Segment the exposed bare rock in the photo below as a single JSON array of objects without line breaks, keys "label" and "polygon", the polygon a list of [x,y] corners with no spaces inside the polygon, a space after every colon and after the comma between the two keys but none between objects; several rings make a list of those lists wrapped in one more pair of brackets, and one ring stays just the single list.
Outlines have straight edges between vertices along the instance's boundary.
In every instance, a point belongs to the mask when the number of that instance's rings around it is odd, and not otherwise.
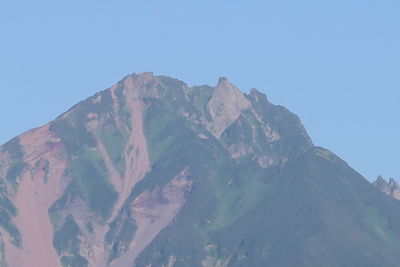
[{"label": "exposed bare rock", "polygon": [[[21,144],[24,149],[24,162],[32,168],[27,169],[22,173],[20,185],[19,185],[13,201],[18,213],[15,219],[15,224],[20,231],[23,238],[22,249],[11,248],[7,243],[6,247],[7,261],[10,263],[21,264],[18,266],[53,266],[58,260],[57,254],[53,246],[53,228],[48,214],[48,210],[53,203],[60,197],[65,185],[62,180],[63,174],[66,167],[66,160],[65,155],[62,151],[63,147],[59,140],[49,129],[49,124],[40,128],[34,129],[20,136],[20,140]],[[9,254],[7,250],[11,250]]]},{"label": "exposed bare rock", "polygon": [[[0,148],[0,154],[1,200],[12,202],[8,229],[0,227],[1,243],[4,252],[0,256],[0,262],[8,262],[10,266],[52,266],[71,261],[83,266],[129,266],[149,245],[165,227],[172,223],[184,204],[194,184],[189,172],[190,166],[185,168],[175,178],[169,177],[166,183],[151,189],[144,189],[132,200],[131,196],[139,183],[143,182],[156,163],[150,160],[151,150],[166,153],[171,149],[168,142],[174,138],[172,131],[179,135],[188,128],[195,133],[186,132],[182,137],[188,142],[193,135],[194,147],[200,142],[206,146],[215,141],[210,134],[217,138],[232,159],[237,160],[250,155],[261,167],[266,168],[280,162],[281,155],[272,156],[269,144],[280,141],[282,137],[276,127],[272,127],[259,111],[255,110],[250,99],[225,78],[221,78],[215,87],[206,86],[190,87],[183,82],[166,76],[155,76],[150,72],[129,75],[107,90],[102,91],[76,105],[47,125],[27,132]],[[236,123],[242,139],[226,145],[221,135]],[[227,263],[211,256],[204,259],[203,264],[222,266]],[[130,221],[128,232],[133,236],[131,241],[120,236],[125,220]],[[163,266],[173,266],[177,259],[177,255],[171,254]],[[265,100],[262,93],[252,92],[258,103]],[[147,140],[146,130],[157,142]],[[146,114],[153,110],[153,119],[147,119]],[[112,231],[116,231],[117,235],[107,239]],[[109,207],[98,207],[97,201]],[[250,127],[250,134],[246,135],[246,127]],[[261,142],[265,151],[259,152]],[[229,186],[235,183],[231,178]],[[249,114],[253,117],[244,119]]]},{"label": "exposed bare rock", "polygon": [[393,177],[389,178],[389,181],[386,181],[380,174],[375,181],[373,183],[376,187],[386,194],[393,197],[394,198],[400,200],[400,187],[399,183],[392,178]]},{"label": "exposed bare rock", "polygon": [[137,224],[137,228],[134,239],[130,246],[130,249],[123,255],[112,263],[112,266],[126,266],[133,261],[139,254],[157,235],[161,230],[169,224],[179,211],[186,200],[187,194],[191,189],[193,185],[188,168],[186,168],[181,172],[166,185],[162,188],[158,187],[152,191],[146,191],[139,195],[131,204],[131,208],[133,212],[135,220]]},{"label": "exposed bare rock", "polygon": [[126,88],[124,92],[128,101],[128,105],[131,116],[131,123],[133,130],[126,145],[125,151],[124,151],[126,162],[126,168],[122,183],[117,187],[120,193],[119,199],[116,208],[117,212],[121,208],[133,188],[144,176],[148,171],[150,167],[149,157],[148,153],[146,140],[143,129],[143,104],[141,100],[137,98],[139,95],[138,91],[146,85],[145,83],[152,77],[151,73],[146,74],[137,81],[131,78],[126,81]]},{"label": "exposed bare rock", "polygon": [[[225,78],[220,79],[217,86],[189,86],[180,80],[147,72],[127,76],[115,85],[80,102],[50,123],[16,137],[0,147],[0,266],[80,267],[139,266],[167,267],[180,266],[330,266],[397,266],[400,259],[397,245],[400,241],[400,207],[396,201],[382,194],[337,156],[325,149],[314,146],[299,118],[284,107],[270,103],[264,94],[254,89],[245,95]],[[399,185],[395,180],[378,177],[375,186],[394,198],[400,199]]]},{"label": "exposed bare rock", "polygon": [[218,139],[227,127],[235,121],[240,115],[242,111],[250,107],[250,103],[243,94],[236,86],[229,82],[228,78],[220,78],[218,84],[215,88],[212,97],[208,103],[206,109],[210,116],[212,120],[204,122],[206,125],[209,131]]},{"label": "exposed bare rock", "polygon": [[[126,110],[130,115],[129,125],[134,130],[125,129],[129,134],[127,141],[122,152],[125,160],[125,167],[124,172],[120,174],[105,148],[100,138],[97,138],[97,147],[103,159],[108,172],[108,177],[115,189],[119,194],[118,199],[114,206],[112,213],[108,221],[109,224],[117,217],[135,185],[144,178],[150,167],[149,157],[147,149],[147,145],[143,130],[143,105],[141,98],[146,89],[151,89],[150,87],[146,87],[148,82],[153,81],[151,72],[137,75],[128,75],[122,82],[123,85],[120,92],[124,97]],[[108,251],[104,244],[105,236],[109,229],[109,225],[90,220],[94,215],[80,204],[80,208],[71,210],[71,213],[82,230],[88,222],[92,223],[96,229],[95,234],[86,233],[86,242],[83,242],[91,253],[86,253],[87,259],[91,262],[91,266],[107,266]],[[94,133],[99,132],[105,123],[104,119],[90,122],[90,130]],[[116,85],[111,88],[113,103],[113,107],[121,107],[122,103],[119,103],[115,95]],[[124,128],[121,117],[116,116],[115,120],[120,129]],[[83,214],[81,213],[86,210]]]}]

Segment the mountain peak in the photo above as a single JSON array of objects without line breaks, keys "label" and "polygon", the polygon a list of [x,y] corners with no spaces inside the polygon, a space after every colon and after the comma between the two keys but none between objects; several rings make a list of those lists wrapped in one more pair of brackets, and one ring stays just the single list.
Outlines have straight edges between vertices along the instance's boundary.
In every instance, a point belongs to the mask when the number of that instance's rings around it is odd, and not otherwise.
[{"label": "mountain peak", "polygon": [[217,138],[219,138],[224,130],[234,121],[240,116],[241,112],[251,106],[250,102],[239,89],[226,78],[225,77],[221,77],[218,82],[217,86],[215,87],[211,98],[208,103],[206,108],[211,117],[211,122],[208,123],[207,126],[211,133]]},{"label": "mountain peak", "polygon": [[122,81],[127,85],[129,86],[131,82],[136,83],[140,83],[144,84],[148,82],[153,79],[154,79],[154,73],[152,72],[143,72],[141,73],[135,73],[127,75]]},{"label": "mountain peak", "polygon": [[389,185],[392,186],[398,186],[398,184],[393,177],[390,177],[389,180]]},{"label": "mountain peak", "polygon": [[139,73],[134,73],[128,74],[125,78],[131,77],[132,78],[138,78],[136,77],[145,78],[152,78],[154,75],[154,73],[150,71],[147,71]]},{"label": "mountain peak", "polygon": [[[127,76],[112,87],[82,101],[52,122],[23,134],[0,147],[0,266],[172,266],[178,264],[189,266],[320,266],[322,261],[325,266],[397,266],[400,256],[392,241],[400,242],[400,225],[385,223],[389,220],[400,222],[400,209],[395,201],[381,193],[330,151],[313,145],[299,118],[284,107],[267,102],[266,96],[253,88],[247,96],[226,78],[220,78],[216,86],[189,86],[182,81],[166,76],[155,76],[151,71]],[[389,193],[396,197],[397,184],[392,178],[387,183],[381,176],[378,180]],[[378,214],[384,216],[381,220],[370,220]],[[378,236],[386,237],[376,242]]]},{"label": "mountain peak", "polygon": [[380,175],[378,175],[374,183],[381,184],[386,184],[387,183],[385,179]]},{"label": "mountain peak", "polygon": [[222,77],[219,77],[218,82],[218,84],[223,83],[227,81],[229,82],[228,78],[224,76],[220,76]]},{"label": "mountain peak", "polygon": [[126,76],[119,82],[112,87],[110,89],[112,95],[114,100],[117,99],[116,95],[119,95],[129,102],[129,101],[133,100],[137,100],[145,96],[157,96],[157,91],[156,87],[157,83],[153,72],[143,72],[137,74],[133,73]]},{"label": "mountain peak", "polygon": [[243,95],[243,94],[240,89],[237,88],[228,78],[224,77],[220,77],[218,80],[218,82],[215,88],[218,92],[219,93],[226,93],[230,94]]},{"label": "mountain peak", "polygon": [[251,88],[249,93],[250,97],[254,98],[256,102],[262,101],[267,102],[269,102],[266,94],[265,94],[261,92],[255,88]]},{"label": "mountain peak", "polygon": [[227,77],[222,76],[222,78],[221,76],[218,80],[217,86],[221,86],[228,85],[234,86]]},{"label": "mountain peak", "polygon": [[390,177],[388,181],[384,179],[380,174],[375,181],[373,183],[377,188],[386,194],[393,197],[393,198],[398,199],[400,200],[400,186],[398,182],[392,177]]}]

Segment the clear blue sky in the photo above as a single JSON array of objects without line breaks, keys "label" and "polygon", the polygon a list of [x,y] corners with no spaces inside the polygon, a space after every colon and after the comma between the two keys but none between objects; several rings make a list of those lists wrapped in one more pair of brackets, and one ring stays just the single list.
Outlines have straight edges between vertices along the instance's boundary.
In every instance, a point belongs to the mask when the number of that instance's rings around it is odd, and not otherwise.
[{"label": "clear blue sky", "polygon": [[372,179],[378,174],[400,178],[400,26],[400,0],[343,0],[329,1],[313,0],[293,1],[212,0],[192,1],[114,0],[22,1],[0,1],[0,144],[26,130],[48,122],[77,102],[100,90],[107,88],[127,74],[148,70],[182,79],[191,85],[216,84],[218,76],[227,76],[244,91],[254,87],[266,93],[272,102],[284,105],[300,116],[315,144],[331,149],[367,178]]}]

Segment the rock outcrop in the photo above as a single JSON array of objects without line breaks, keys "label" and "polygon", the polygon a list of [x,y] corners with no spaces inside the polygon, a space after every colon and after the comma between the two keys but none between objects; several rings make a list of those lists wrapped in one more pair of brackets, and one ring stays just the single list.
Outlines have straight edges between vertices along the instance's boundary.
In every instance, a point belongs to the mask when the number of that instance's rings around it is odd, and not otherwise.
[{"label": "rock outcrop", "polygon": [[387,182],[380,174],[375,181],[373,183],[377,188],[386,194],[393,197],[395,199],[400,200],[400,184],[391,177]]},{"label": "rock outcrop", "polygon": [[208,102],[206,109],[210,116],[210,120],[205,123],[209,131],[218,139],[228,126],[238,119],[243,110],[247,109],[251,106],[250,102],[239,89],[235,86],[226,78],[220,78],[218,83],[214,90],[211,98]]}]

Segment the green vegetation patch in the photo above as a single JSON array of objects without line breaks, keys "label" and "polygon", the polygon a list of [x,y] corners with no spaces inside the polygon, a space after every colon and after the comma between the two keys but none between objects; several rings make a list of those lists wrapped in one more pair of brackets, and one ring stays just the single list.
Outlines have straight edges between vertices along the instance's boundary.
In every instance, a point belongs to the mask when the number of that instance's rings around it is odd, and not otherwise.
[{"label": "green vegetation patch", "polygon": [[12,244],[19,248],[22,248],[22,238],[21,234],[18,229],[12,221],[12,218],[8,212],[3,209],[0,209],[0,226],[9,233],[12,239]]},{"label": "green vegetation patch", "polygon": [[214,157],[213,152],[218,153],[224,150],[219,146],[220,151],[216,152],[212,145],[212,141],[208,141],[198,138],[197,133],[191,128],[191,124],[178,114],[172,111],[166,106],[154,100],[149,106],[145,112],[144,131],[147,141],[152,168],[143,180],[136,185],[133,191],[132,199],[146,189],[151,190],[158,186],[164,186],[188,165],[191,172],[199,172],[197,177],[205,175],[208,169],[207,167],[213,162]]},{"label": "green vegetation patch", "polygon": [[62,140],[69,156],[76,155],[82,153],[85,149],[96,146],[96,140],[93,134],[87,130],[86,123],[90,121],[87,114],[92,113],[100,116],[109,113],[113,111],[113,103],[111,95],[109,91],[103,91],[77,104],[71,110],[71,114],[66,118],[59,118],[51,123],[50,129],[56,133]]},{"label": "green vegetation patch", "polygon": [[200,114],[199,110],[196,109],[189,97],[189,100],[187,93],[192,90],[183,82],[169,77],[163,76],[158,76],[157,78],[160,84],[157,89],[159,93],[163,95],[163,105],[168,108],[169,111],[173,111],[175,114],[182,111],[192,115],[196,113]]},{"label": "green vegetation patch", "polygon": [[79,227],[74,220],[72,215],[66,216],[63,226],[59,230],[55,232],[54,237],[54,246],[56,250],[59,255],[64,254],[72,254],[68,256],[63,256],[61,259],[61,263],[63,267],[88,266],[88,262],[87,259],[81,256],[80,251],[81,241],[78,236],[82,234]]},{"label": "green vegetation patch", "polygon": [[129,247],[132,242],[137,228],[135,222],[131,216],[129,211],[124,214],[125,215],[120,214],[110,225],[110,229],[105,238],[107,245],[111,245],[111,249],[108,260],[110,262],[118,258],[122,255],[127,251],[128,251]]},{"label": "green vegetation patch", "polygon": [[167,108],[160,103],[153,103],[146,109],[144,117],[144,121],[145,123],[144,128],[146,139],[147,139],[150,157],[151,162],[155,162],[164,154],[170,149],[173,143],[176,139],[177,131],[178,127],[182,126],[182,119],[179,118],[171,112],[169,112]]},{"label": "green vegetation patch", "polygon": [[16,190],[19,184],[19,179],[25,168],[26,168],[27,164],[23,162],[23,152],[19,137],[17,137],[12,139],[2,146],[3,152],[7,152],[9,155],[11,159],[11,167],[7,170],[6,177],[7,182]]},{"label": "green vegetation patch", "polygon": [[158,80],[159,84],[157,88],[158,94],[159,92],[162,96],[164,104],[165,104],[171,108],[175,108],[181,105],[185,102],[184,91],[187,87],[185,83],[179,80],[165,76],[157,76],[156,79]]},{"label": "green vegetation patch", "polygon": [[124,158],[125,147],[127,143],[128,138],[128,134],[126,132],[119,128],[114,127],[110,127],[100,132],[99,136],[101,141],[104,145],[107,152],[114,165],[119,172],[122,177],[124,175],[125,167],[125,156]]},{"label": "green vegetation patch", "polygon": [[7,264],[5,254],[5,245],[2,237],[0,237],[0,267],[7,267]]},{"label": "green vegetation patch", "polygon": [[70,116],[75,122],[79,124],[87,122],[91,120],[91,119],[87,117],[87,114],[91,113],[95,114],[99,116],[109,113],[113,111],[113,101],[110,90],[106,90],[95,94],[95,95],[81,102],[74,107],[73,111]]},{"label": "green vegetation patch", "polygon": [[6,211],[11,215],[14,217],[17,215],[17,210],[11,201],[8,197],[4,195],[0,195],[0,209],[4,209]]},{"label": "green vegetation patch", "polygon": [[[11,238],[12,244],[19,248],[22,248],[22,237],[20,232],[11,219],[17,215],[17,210],[11,201],[6,195],[6,186],[3,180],[1,182],[0,209],[0,225],[4,230],[8,232]],[[23,154],[22,149],[19,138],[17,137],[12,139],[8,142],[2,146],[3,152],[7,152],[10,156],[12,163],[11,167],[7,171],[5,179],[12,187],[16,190],[19,184],[19,179],[27,165],[27,164],[23,162]]]},{"label": "green vegetation patch", "polygon": [[[212,138],[205,140],[197,137],[199,133],[203,133],[202,129],[196,128],[189,122],[181,118],[167,106],[155,101],[147,109],[145,115],[145,132],[151,157],[152,168],[145,178],[135,186],[129,200],[130,202],[145,190],[153,190],[158,186],[162,187],[186,167],[189,167],[190,178],[195,183],[184,205],[175,219],[173,224],[165,228],[145,251],[143,251],[136,261],[137,266],[146,266],[146,264],[166,265],[172,254],[177,258],[176,266],[195,266],[206,257],[204,249],[212,231],[233,223],[238,217],[242,216],[250,209],[257,205],[263,196],[262,192],[266,188],[259,179],[261,168],[250,161],[238,166],[219,142]],[[190,246],[186,241],[190,239]]]},{"label": "green vegetation patch", "polygon": [[88,266],[89,262],[88,263],[87,259],[80,255],[75,255],[73,256],[62,256],[60,260],[62,266],[65,267],[84,267]]},{"label": "green vegetation patch", "polygon": [[18,187],[19,183],[19,181],[18,180],[23,172],[27,165],[28,164],[20,161],[16,161],[8,170],[6,176],[7,181],[12,185],[15,190]]},{"label": "green vegetation patch", "polygon": [[99,153],[94,151],[87,151],[86,153],[78,158],[71,161],[66,174],[74,178],[70,185],[69,189],[72,195],[77,195],[88,203],[90,209],[98,214],[104,219],[108,217],[117,199],[118,195],[111,183],[108,181],[107,170]]},{"label": "green vegetation patch", "polygon": [[103,220],[107,219],[118,197],[118,194],[108,179],[108,173],[100,154],[95,150],[88,151],[70,162],[65,175],[71,177],[72,180],[62,196],[52,206],[49,211],[50,217],[54,225],[57,226],[57,213],[64,209],[68,202],[68,200],[76,196],[83,200],[88,204],[89,208],[102,218]]},{"label": "green vegetation patch", "polygon": [[191,100],[191,101],[198,111],[202,112],[204,111],[207,104],[211,98],[213,93],[214,88],[206,85],[202,86],[197,86],[190,88],[189,92],[188,94]]},{"label": "green vegetation patch", "polygon": [[389,244],[397,247],[400,248],[400,240],[397,234],[393,232],[390,228],[389,222],[388,221],[383,214],[380,214],[377,209],[371,206],[364,206],[363,209],[364,215],[366,219],[366,221],[369,226],[383,241]]},{"label": "green vegetation patch", "polygon": [[79,227],[74,220],[72,215],[66,216],[63,226],[59,230],[55,232],[54,237],[54,246],[59,255],[63,252],[70,252],[74,253],[79,252],[81,242],[78,236],[81,232]]},{"label": "green vegetation patch", "polygon": [[214,231],[218,229],[226,227],[235,221],[257,205],[263,198],[269,188],[261,179],[263,172],[257,164],[249,160],[237,166],[232,165],[226,161],[211,171],[211,183],[218,201],[212,216],[210,219],[211,223],[206,226],[203,230],[207,231]]},{"label": "green vegetation patch", "polygon": [[129,130],[133,130],[132,129],[131,115],[125,99],[124,92],[124,87],[122,83],[119,83],[114,93],[117,98],[119,106],[118,114],[119,116],[126,125]]},{"label": "green vegetation patch", "polygon": [[[6,194],[7,190],[7,186],[5,180],[6,179],[0,179],[0,194]],[[1,169],[1,165],[0,167]]]},{"label": "green vegetation patch", "polygon": [[84,124],[73,124],[70,120],[66,119],[59,119],[51,123],[50,129],[56,133],[58,137],[60,137],[63,143],[65,148],[68,155],[71,156],[82,153],[87,147],[95,147],[96,141],[92,133],[87,130]]},{"label": "green vegetation patch", "polygon": [[21,146],[19,137],[15,137],[3,145],[2,146],[3,151],[8,152],[8,153],[13,160],[22,160],[23,156],[22,146]]},{"label": "green vegetation patch", "polygon": [[94,233],[94,227],[92,222],[88,222],[86,225],[86,227],[89,232],[90,233]]}]

